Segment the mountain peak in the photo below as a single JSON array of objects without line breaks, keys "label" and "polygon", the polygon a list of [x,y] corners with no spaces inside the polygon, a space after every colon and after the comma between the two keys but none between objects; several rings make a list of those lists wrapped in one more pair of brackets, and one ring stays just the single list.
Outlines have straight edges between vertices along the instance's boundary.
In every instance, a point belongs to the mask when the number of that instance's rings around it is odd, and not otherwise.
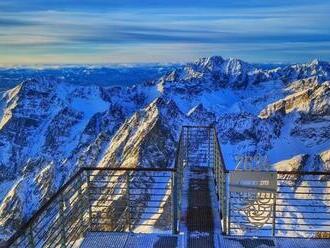
[{"label": "mountain peak", "polygon": [[321,61],[317,59],[314,59],[311,63],[311,65],[316,65],[320,64]]},{"label": "mountain peak", "polygon": [[200,59],[196,61],[196,64],[202,67],[206,67],[212,69],[216,66],[218,66],[224,62],[225,60],[220,56],[212,56],[210,57],[205,57]]},{"label": "mountain peak", "polygon": [[315,59],[308,65],[313,66],[320,66],[329,65],[329,62],[324,61],[317,59]]},{"label": "mountain peak", "polygon": [[21,88],[24,90],[42,91],[46,91],[55,88],[56,84],[58,83],[54,80],[52,80],[44,78],[29,78],[21,83]]}]

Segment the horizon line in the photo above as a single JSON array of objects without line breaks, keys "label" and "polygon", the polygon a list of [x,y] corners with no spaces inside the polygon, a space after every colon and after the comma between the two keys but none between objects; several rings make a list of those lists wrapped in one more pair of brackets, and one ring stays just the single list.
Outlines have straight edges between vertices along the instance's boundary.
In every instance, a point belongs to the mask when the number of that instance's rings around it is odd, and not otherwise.
[{"label": "horizon line", "polygon": [[147,66],[166,65],[171,66],[178,65],[182,65],[196,62],[200,59],[214,57],[221,57],[226,60],[231,59],[237,59],[250,64],[255,65],[283,65],[306,64],[311,63],[314,61],[330,62],[328,60],[324,60],[316,58],[303,61],[289,62],[290,61],[266,62],[267,61],[259,62],[250,62],[247,60],[241,59],[238,57],[223,57],[219,55],[212,56],[208,56],[200,57],[196,59],[192,60],[188,60],[161,62],[128,62],[124,63],[120,62],[98,63],[99,62],[93,63],[51,63],[21,63],[15,64],[11,63],[5,64],[7,63],[0,63],[0,69],[19,68],[34,68],[38,67],[49,68],[60,67],[58,68],[71,67],[94,67],[92,66],[99,67],[121,67],[128,66],[126,67]]}]

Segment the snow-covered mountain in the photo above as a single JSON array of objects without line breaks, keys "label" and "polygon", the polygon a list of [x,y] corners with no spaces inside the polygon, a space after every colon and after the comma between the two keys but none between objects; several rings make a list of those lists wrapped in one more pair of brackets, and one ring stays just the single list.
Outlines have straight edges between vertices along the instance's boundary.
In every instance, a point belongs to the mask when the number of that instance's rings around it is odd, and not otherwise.
[{"label": "snow-covered mountain", "polygon": [[39,65],[29,67],[25,66],[15,67],[0,67],[0,92],[7,90],[16,86],[22,81],[32,78],[46,78],[49,80],[56,80],[77,85],[98,85],[103,87],[117,85],[125,86],[129,85],[142,83],[145,81],[151,81],[157,79],[165,73],[179,66],[178,64],[130,64],[108,65]]},{"label": "snow-covered mountain", "polygon": [[169,167],[173,165],[176,143],[181,126],[185,124],[216,124],[227,167],[235,168],[235,158],[239,155],[260,155],[267,156],[270,163],[282,170],[330,170],[330,63],[316,60],[310,63],[285,66],[274,69],[263,69],[237,59],[226,59],[216,56],[202,59],[178,68],[153,81],[130,87],[116,87],[104,88],[97,86],[79,86],[52,80],[30,79],[3,94],[0,103],[0,200],[0,231],[3,238],[7,237],[54,193],[79,166],[144,167]]}]

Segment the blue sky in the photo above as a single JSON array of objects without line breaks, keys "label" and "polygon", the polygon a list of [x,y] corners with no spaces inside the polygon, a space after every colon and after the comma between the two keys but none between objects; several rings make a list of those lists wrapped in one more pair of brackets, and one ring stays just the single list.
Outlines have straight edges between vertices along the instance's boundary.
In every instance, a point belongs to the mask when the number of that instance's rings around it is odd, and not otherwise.
[{"label": "blue sky", "polygon": [[0,65],[31,64],[69,64],[164,62],[179,62],[195,60],[200,57],[219,55],[226,57],[238,57],[251,62],[291,63],[309,61],[313,59],[330,60],[330,0],[243,0],[175,0],[106,0],[60,0],[56,1],[50,0],[0,0]]}]

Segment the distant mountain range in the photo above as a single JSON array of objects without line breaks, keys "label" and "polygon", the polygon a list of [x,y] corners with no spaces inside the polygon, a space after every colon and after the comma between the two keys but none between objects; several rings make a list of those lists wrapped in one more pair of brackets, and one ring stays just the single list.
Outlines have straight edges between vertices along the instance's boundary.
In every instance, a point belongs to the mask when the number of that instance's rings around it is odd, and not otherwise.
[{"label": "distant mountain range", "polygon": [[[124,69],[113,76],[110,69],[97,69],[97,82],[116,82],[120,85],[137,80],[139,84],[132,86],[113,87],[90,86],[89,79],[90,71],[85,69],[62,69],[56,72],[57,77],[64,74],[61,80],[38,76],[25,81],[1,95],[0,106],[0,189],[3,199],[0,206],[0,233],[4,239],[14,232],[19,225],[30,217],[68,178],[79,166],[96,166],[171,167],[173,163],[180,127],[185,124],[198,125],[215,125],[217,129],[227,167],[234,169],[236,156],[257,155],[267,156],[270,164],[275,168],[283,170],[330,170],[330,63],[315,60],[310,63],[267,68],[251,64],[238,59],[225,59],[219,56],[214,56],[183,65],[152,69],[150,73],[146,68]],[[84,86],[72,82],[82,81]]]},{"label": "distant mountain range", "polygon": [[136,84],[150,80],[154,80],[165,74],[166,72],[170,71],[179,66],[178,64],[134,64],[130,65],[57,65],[26,67],[16,67],[0,68],[0,91],[7,90],[16,86],[23,81],[34,78],[40,78],[79,85],[84,85],[113,86],[113,85],[126,86]]}]

